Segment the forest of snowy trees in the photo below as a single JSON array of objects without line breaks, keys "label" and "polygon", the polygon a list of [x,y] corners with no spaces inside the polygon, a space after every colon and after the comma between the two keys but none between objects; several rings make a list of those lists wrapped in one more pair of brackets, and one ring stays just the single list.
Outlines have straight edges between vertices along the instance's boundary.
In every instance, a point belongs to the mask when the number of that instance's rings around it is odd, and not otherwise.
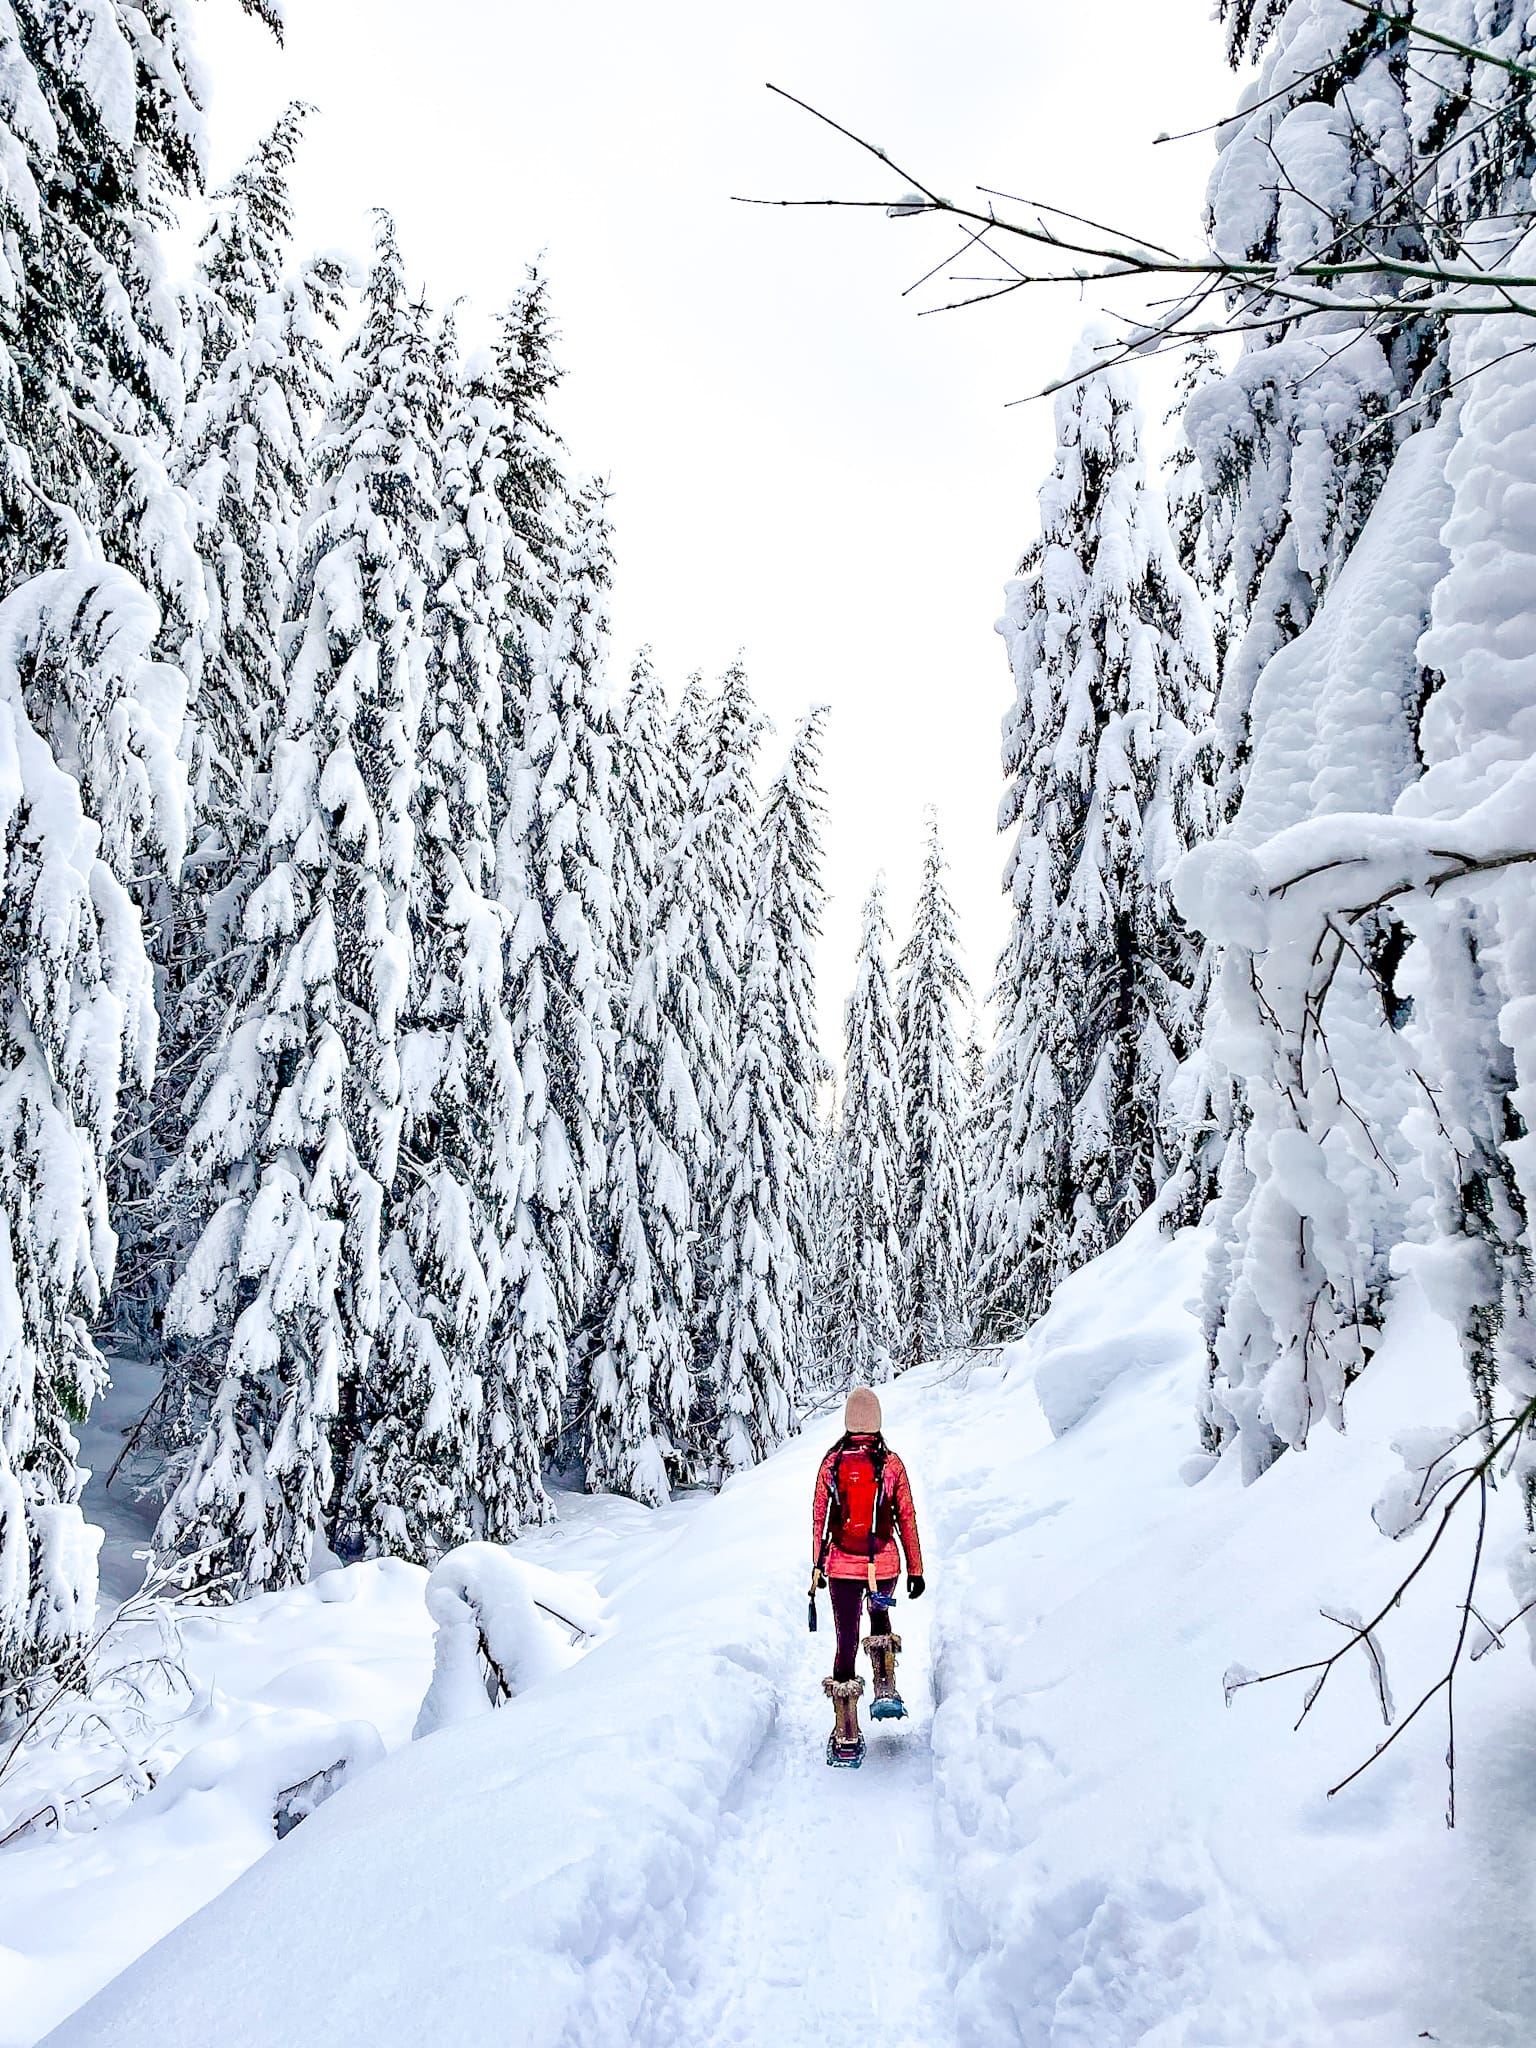
[{"label": "forest of snowy trees", "polygon": [[[880,924],[870,930],[848,1019],[859,1094],[872,980],[886,992],[868,1044],[888,1094],[857,1161],[829,1122],[829,1069],[818,1044],[813,955],[823,909],[819,707],[760,790],[769,733],[740,666],[669,701],[643,654],[626,683],[608,675],[611,534],[602,482],[572,474],[548,408],[561,373],[547,281],[531,270],[478,351],[414,287],[388,217],[359,271],[294,251],[289,179],[308,116],[290,107],[227,186],[201,202],[205,142],[180,1],[78,10],[31,2],[6,11],[3,602],[5,852],[0,1152],[0,1723],[23,1713],[39,1672],[68,1671],[94,1623],[97,1534],[84,1522],[75,1431],[121,1355],[156,1359],[160,1385],[134,1443],[160,1511],[155,1560],[189,1590],[221,1601],[305,1580],[319,1550],[429,1563],[469,1537],[508,1540],[549,1513],[551,1473],[651,1503],[760,1459],[796,1427],[802,1393],[846,1367],[877,1375],[963,1334],[967,1227],[959,1151],[961,983],[936,831],[894,999]],[[184,203],[207,208],[192,276],[171,276],[164,233]],[[846,1307],[857,1355],[826,1355]]]},{"label": "forest of snowy trees", "polygon": [[[898,948],[881,879],[866,900],[834,1068],[818,1035],[814,953],[823,915],[821,706],[772,749],[742,665],[669,696],[646,656],[610,674],[612,542],[603,482],[574,474],[550,419],[559,347],[546,279],[529,271],[480,350],[417,292],[386,216],[359,271],[293,249],[288,179],[307,116],[291,108],[226,187],[204,202],[202,114],[184,61],[182,0],[78,10],[24,0],[0,12],[7,67],[0,556],[0,798],[5,861],[0,1048],[0,1722],[87,1637],[97,1590],[74,1434],[119,1354],[155,1357],[161,1379],[137,1442],[155,1458],[158,1559],[214,1599],[302,1581],[318,1552],[430,1562],[472,1536],[505,1542],[549,1514],[552,1479],[654,1503],[757,1462],[795,1430],[807,1396],[1027,1330],[1060,1284],[1147,1212],[1208,1231],[1201,1451],[1256,1476],[1342,1409],[1408,1269],[1461,1334],[1477,1419],[1425,1442],[1407,1527],[1468,1441],[1536,1486],[1536,1156],[1529,1133],[1536,1020],[1529,500],[1536,442],[1525,276],[1536,46],[1502,13],[1447,0],[1407,21],[1337,0],[1222,5],[1233,65],[1259,68],[1217,141],[1206,284],[1155,329],[1088,328],[1055,399],[1055,457],[1000,625],[1015,685],[1002,740],[1009,929],[977,1037],[937,824],[930,819],[909,933]],[[1176,339],[1187,351],[1166,461],[1142,412],[1135,355]],[[187,203],[207,210],[193,276],[171,277],[165,229]],[[919,190],[895,214],[960,210]]]}]

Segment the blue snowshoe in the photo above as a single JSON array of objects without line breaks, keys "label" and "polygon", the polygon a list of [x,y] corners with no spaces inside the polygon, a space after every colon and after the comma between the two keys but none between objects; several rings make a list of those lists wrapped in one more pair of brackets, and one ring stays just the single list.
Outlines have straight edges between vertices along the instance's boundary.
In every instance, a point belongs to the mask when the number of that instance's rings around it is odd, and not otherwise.
[{"label": "blue snowshoe", "polygon": [[872,1633],[864,1639],[863,1649],[870,1660],[874,1676],[874,1689],[870,1712],[874,1721],[901,1719],[907,1717],[907,1710],[895,1685],[895,1663],[902,1646],[901,1638],[892,1632]]}]

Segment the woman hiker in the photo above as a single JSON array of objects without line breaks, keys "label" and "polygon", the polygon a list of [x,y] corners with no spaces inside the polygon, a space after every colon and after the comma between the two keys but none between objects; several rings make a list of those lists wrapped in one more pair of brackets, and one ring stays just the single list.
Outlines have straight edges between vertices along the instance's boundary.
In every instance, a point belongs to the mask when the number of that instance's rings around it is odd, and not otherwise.
[{"label": "woman hiker", "polygon": [[834,1707],[835,1725],[826,1750],[828,1765],[857,1768],[866,1752],[857,1712],[865,1682],[855,1671],[862,1608],[869,1601],[870,1631],[863,1644],[874,1673],[872,1719],[901,1718],[906,1711],[895,1684],[895,1662],[902,1640],[892,1632],[890,1614],[899,1567],[897,1536],[906,1562],[908,1598],[917,1599],[924,1590],[921,1550],[908,1476],[901,1458],[884,1443],[880,1402],[871,1388],[857,1387],[846,1398],[844,1435],[819,1466],[814,1495],[812,1531],[812,1604],[818,1587],[829,1584],[836,1632],[834,1674],[823,1682]]}]

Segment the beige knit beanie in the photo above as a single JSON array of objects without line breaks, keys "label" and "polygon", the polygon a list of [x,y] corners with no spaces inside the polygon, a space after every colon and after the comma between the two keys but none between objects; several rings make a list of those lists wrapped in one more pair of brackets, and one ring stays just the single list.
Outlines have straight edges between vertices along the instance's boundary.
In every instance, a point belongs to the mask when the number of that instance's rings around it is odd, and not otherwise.
[{"label": "beige knit beanie", "polygon": [[878,1434],[882,1427],[881,1405],[877,1396],[869,1387],[856,1387],[848,1395],[845,1410],[845,1429],[848,1434]]}]

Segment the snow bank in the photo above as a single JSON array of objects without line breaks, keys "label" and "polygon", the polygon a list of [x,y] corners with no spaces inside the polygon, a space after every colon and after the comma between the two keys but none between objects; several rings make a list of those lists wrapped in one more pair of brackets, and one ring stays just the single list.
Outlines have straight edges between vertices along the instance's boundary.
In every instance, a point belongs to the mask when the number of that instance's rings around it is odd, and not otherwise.
[{"label": "snow bank", "polygon": [[627,2048],[685,1930],[687,1901],[716,1848],[721,1814],[776,1719],[776,1678],[803,1623],[804,1517],[815,1451],[799,1444],[784,1461],[732,1481],[706,1511],[657,1516],[646,1576],[627,1591],[624,1625],[569,1669],[537,1678],[499,1711],[467,1720],[413,1743],[346,1789],[48,2038],[64,2045],[153,2040],[161,2048],[204,2048],[215,2011],[221,2048],[293,2048],[378,2039],[400,2048],[506,2037],[513,2011],[519,2048],[581,2040],[585,2048]]},{"label": "snow bank", "polygon": [[[424,1572],[387,1560],[327,1574],[309,1586],[182,1618],[180,1654],[192,1691],[178,1683],[147,1699],[145,1754],[154,1787],[130,1805],[127,1787],[112,1787],[82,1810],[64,1808],[64,1832],[32,1833],[0,1851],[0,2048],[23,2048],[271,1849],[277,1834],[316,1809],[355,1772],[407,1741],[431,1671],[430,1626],[423,1600]],[[45,1750],[7,1776],[0,1805],[0,1834],[62,1790],[85,1790],[121,1769],[122,1754],[103,1733],[96,1751],[84,1740],[59,1755]]]},{"label": "snow bank", "polygon": [[[1112,1385],[1126,1375],[1189,1359],[1190,1324],[1184,1301],[1170,1295],[1167,1263],[1158,1256],[1162,1245],[1153,1223],[1144,1222],[1123,1252],[1116,1255],[1112,1314],[1106,1315],[1104,1261],[1096,1261],[1069,1278],[1054,1295],[1051,1312],[1010,1355],[1014,1374],[1032,1376],[1035,1394],[1053,1434],[1059,1436],[1082,1420]],[[1190,1279],[1189,1298],[1198,1294],[1199,1274]]]},{"label": "snow bank", "polygon": [[[934,1509],[937,1823],[956,1958],[959,2037],[965,2048],[1175,2048],[1394,2048],[1422,2037],[1467,2048],[1513,2048],[1532,2039],[1536,1968],[1530,1924],[1536,1809],[1530,1664],[1517,1653],[1471,1666],[1458,1696],[1459,1828],[1445,1831],[1444,1714],[1433,1709],[1362,1779],[1330,1803],[1325,1790],[1368,1756],[1383,1732],[1364,1662],[1342,1664],[1301,1734],[1292,1734],[1305,1680],[1243,1691],[1224,1709],[1225,1668],[1289,1666],[1335,1648],[1340,1632],[1319,1615],[1381,1600],[1418,1554],[1422,1534],[1393,1546],[1372,1527],[1370,1505],[1401,1464],[1390,1445],[1424,1415],[1454,1417],[1467,1403],[1452,1335],[1405,1280],[1380,1353],[1350,1395],[1347,1437],[1325,1432],[1246,1489],[1229,1459],[1193,1487],[1182,1483],[1203,1356],[1196,1326],[1179,1307],[1197,1288],[1202,1242],[1192,1231],[1170,1245],[1139,1230],[1062,1291],[1050,1319],[930,1426],[926,1474]],[[1470,1525],[1381,1631],[1400,1713],[1444,1666],[1466,1568]],[[1500,1622],[1517,1605],[1491,1569],[1483,1593]],[[1049,1442],[1031,1388],[1054,1428],[1078,1425]],[[1139,1364],[1135,1376],[1110,1370],[1122,1353]]]}]

